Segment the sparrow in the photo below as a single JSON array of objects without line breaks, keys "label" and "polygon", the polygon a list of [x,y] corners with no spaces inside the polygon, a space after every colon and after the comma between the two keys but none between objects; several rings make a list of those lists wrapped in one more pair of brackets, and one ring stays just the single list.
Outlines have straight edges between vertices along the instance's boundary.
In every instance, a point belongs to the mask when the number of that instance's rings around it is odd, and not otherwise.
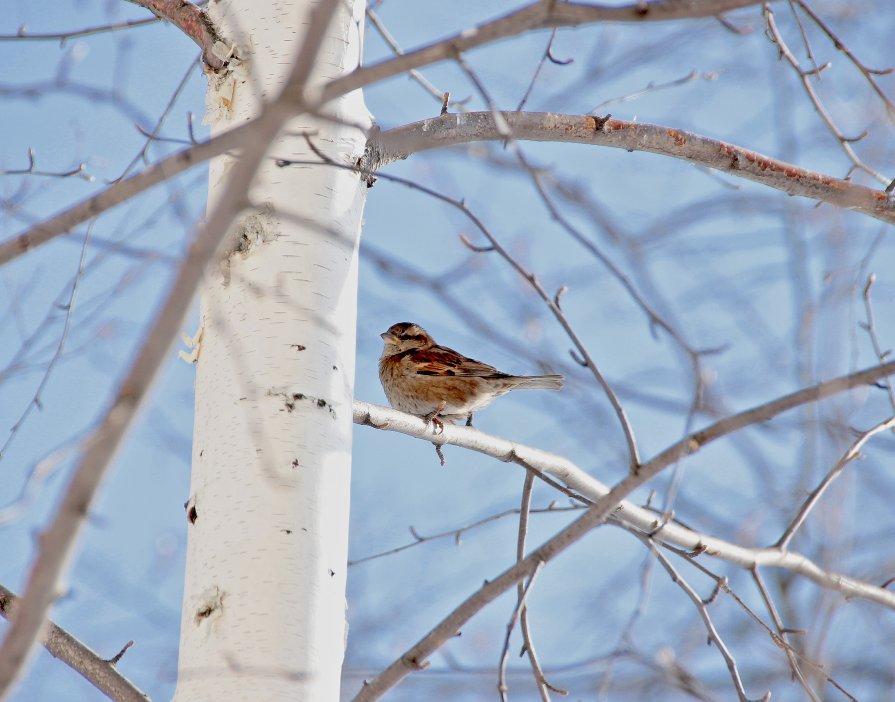
[{"label": "sparrow", "polygon": [[418,415],[443,428],[442,418],[450,421],[466,418],[466,425],[471,426],[473,412],[485,407],[496,398],[510,391],[520,389],[561,389],[563,382],[563,375],[517,376],[504,373],[487,364],[465,356],[450,348],[436,344],[435,340],[419,325],[409,322],[402,322],[393,325],[380,335],[385,343],[379,362],[379,377],[386,396],[391,406],[399,410]]}]

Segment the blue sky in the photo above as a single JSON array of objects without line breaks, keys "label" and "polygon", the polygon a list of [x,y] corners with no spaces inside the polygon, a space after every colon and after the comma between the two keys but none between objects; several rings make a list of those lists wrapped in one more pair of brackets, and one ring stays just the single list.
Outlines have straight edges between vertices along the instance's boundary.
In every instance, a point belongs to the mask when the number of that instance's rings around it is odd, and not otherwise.
[{"label": "blue sky", "polygon": [[[590,209],[555,194],[566,216],[605,252],[696,349],[716,349],[701,360],[708,393],[696,426],[811,383],[873,364],[861,293],[868,274],[876,273],[873,297],[881,345],[891,348],[895,259],[890,232],[879,221],[796,198],[666,157],[568,145],[523,144],[526,156],[581,192]],[[509,372],[527,373],[546,368],[571,374],[564,392],[509,395],[478,416],[478,428],[566,455],[608,484],[625,475],[625,448],[610,408],[592,379],[570,361],[568,339],[525,283],[494,255],[473,254],[457,235],[476,236],[468,220],[430,198],[380,179],[369,195],[363,232],[356,396],[384,403],[376,372],[380,332],[396,321],[417,320],[440,341]],[[87,434],[135,352],[176,261],[204,210],[205,170],[198,168],[103,216],[92,230],[64,353],[45,384],[41,404],[14,433],[0,461],[1,583],[20,591],[33,553],[35,535],[52,512],[79,440]],[[38,169],[60,172],[84,163],[88,179],[0,176],[3,239],[104,187],[122,173],[146,142],[133,123],[152,128],[185,75],[190,74],[161,131],[169,139],[188,139],[188,112],[201,139],[204,79],[194,67],[198,49],[173,28],[160,25],[65,42],[2,42],[0,169],[22,168],[32,147]],[[695,79],[602,108],[615,116],[687,129],[841,177],[851,165],[765,36],[757,8],[733,15],[741,36],[711,20],[663,25],[606,25],[560,31],[553,52],[573,65],[546,65],[526,108],[582,114],[601,103],[691,75]],[[142,417],[102,488],[54,619],[108,657],[131,638],[137,642],[119,666],[158,701],[173,693],[186,529],[182,506],[188,490],[193,369],[172,355]],[[513,154],[493,144],[415,156],[386,170],[461,198],[551,290],[568,285],[563,307],[626,406],[646,458],[682,436],[694,387],[687,361],[666,335],[654,332],[616,280],[552,221],[525,175],[505,166]],[[686,463],[675,514],[691,526],[746,545],[764,545],[779,534],[803,497],[852,441],[848,427],[863,429],[893,413],[882,391],[864,390],[827,402],[817,411],[793,412],[707,449]],[[391,433],[355,428],[351,557],[357,559],[410,541],[409,525],[426,534],[449,530],[518,505],[521,470],[448,446],[446,468],[440,468],[430,445]],[[351,568],[349,579],[350,641],[344,694],[388,663],[482,582],[513,562],[516,525],[510,517],[463,535],[462,544],[442,539]],[[544,661],[582,699],[607,678],[600,661],[615,645],[638,601],[645,551],[620,529],[601,528],[548,568],[531,597],[532,617]],[[87,228],[83,227],[0,270],[0,442],[28,407],[65,330],[65,310]],[[833,569],[878,582],[895,566],[880,545],[890,530],[892,436],[882,436],[843,477],[794,545]],[[871,698],[891,681],[891,663],[868,653],[893,635],[889,614],[862,603],[846,603],[807,584],[774,580],[776,588],[790,587],[793,625],[809,630],[809,652],[835,665],[847,688]],[[514,599],[508,594],[486,610],[392,698],[410,700],[433,694],[490,699],[501,638]],[[662,573],[655,572],[643,620],[632,630],[637,649],[650,658],[669,647],[716,689],[726,690],[723,662],[704,642],[697,615]],[[892,161],[892,120],[849,62],[811,31],[818,63],[833,62],[817,88],[845,133],[871,132],[855,149],[883,173]],[[405,49],[427,42],[506,10],[503,2],[435,4],[387,1],[375,9]],[[550,35],[541,32],[470,53],[468,60],[501,108],[515,109]],[[35,3],[13,0],[0,7],[0,33],[57,31],[146,16],[130,3],[82,0],[54,4],[52,16]],[[822,2],[816,7],[869,66],[887,67],[894,17],[870,0],[845,8]],[[749,622],[726,600],[716,611],[720,627],[737,643],[748,690],[758,694],[770,670],[781,698],[797,698],[774,647],[759,630],[735,637]],[[439,104],[404,76],[367,89],[366,103],[384,129],[438,114]],[[13,699],[100,700],[100,694],[42,651]],[[424,71],[432,82],[459,100],[476,92],[456,66],[438,65]],[[637,663],[619,663],[611,699],[636,699]],[[556,513],[535,518],[529,542],[536,545],[570,519]],[[747,601],[761,607],[745,573],[713,562]],[[535,699],[521,660],[512,681],[522,699]],[[861,676],[847,651],[866,648],[874,675]],[[367,60],[388,55],[382,41],[368,27]],[[798,31],[780,5],[777,19],[796,46]],[[150,161],[181,147],[168,143],[149,146]],[[534,504],[544,506],[559,496],[538,487]],[[670,472],[649,486],[663,496]],[[711,584],[688,571],[704,595]],[[878,78],[891,97],[893,78]]]}]

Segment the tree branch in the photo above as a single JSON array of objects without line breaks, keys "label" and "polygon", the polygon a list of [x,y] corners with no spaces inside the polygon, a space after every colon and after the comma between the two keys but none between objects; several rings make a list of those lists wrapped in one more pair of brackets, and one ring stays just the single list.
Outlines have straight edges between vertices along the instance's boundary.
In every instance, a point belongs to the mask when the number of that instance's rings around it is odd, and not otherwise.
[{"label": "tree branch", "polygon": [[[720,588],[716,586],[714,593],[707,601],[699,597],[695,590],[677,571],[669,560],[659,549],[654,539],[649,536],[634,533],[649,549],[668,574],[673,582],[682,590],[691,601],[702,619],[708,635],[708,641],[712,642],[721,654],[726,664],[738,697],[741,702],[753,702],[746,694],[736,661],[718,631],[709,612],[709,606],[713,601]],[[768,702],[771,698],[771,692],[767,691],[757,702]]]},{"label": "tree branch", "polygon": [[15,236],[0,243],[0,265],[7,263],[22,254],[38,247],[67,232],[86,221],[103,213],[158,184],[210,159],[248,143],[254,143],[262,127],[257,120],[252,120],[195,146],[179,151],[138,173],[109,187],[97,194],[71,207]]},{"label": "tree branch", "polygon": [[[502,116],[517,140],[564,142],[604,146],[632,151],[643,151],[665,155],[695,163],[751,180],[794,196],[800,196],[854,210],[889,223],[895,223],[895,200],[885,192],[796,166],[739,146],[686,131],[665,126],[580,115],[541,113],[501,112]],[[392,162],[426,150],[488,140],[504,140],[489,111],[458,114],[448,114],[406,125],[372,136],[363,166],[370,170],[377,170]]]},{"label": "tree branch", "polygon": [[528,555],[468,597],[421,639],[373,680],[364,683],[354,702],[368,702],[379,698],[411,672],[419,669],[430,655],[458,632],[463,625],[488,604],[612,516],[651,534],[657,540],[683,545],[696,554],[707,553],[750,569],[760,566],[787,568],[823,586],[850,596],[860,597],[895,610],[895,593],[821,568],[801,554],[774,549],[748,549],[697,533],[672,523],[660,524],[653,514],[624,501],[628,495],[673,462],[697,451],[707,443],[747,426],[768,420],[783,412],[895,373],[895,361],[809,387],[724,419],[688,436],[664,450],[609,490],[565,459],[467,428],[445,424],[441,433],[436,436],[422,418],[355,401],[354,423],[402,432],[442,444],[448,442],[474,449],[505,461],[522,462],[529,468],[550,473],[588,497],[586,490],[594,490],[595,504],[588,511]]},{"label": "tree branch", "polygon": [[[118,671],[113,662],[101,657],[83,643],[50,621],[41,642],[52,656],[62,661],[81,675],[109,698],[118,702],[147,702],[150,698],[135,686]],[[0,615],[8,620],[19,605],[19,598],[11,591],[0,584]]]},{"label": "tree branch", "polygon": [[211,69],[218,70],[223,69],[227,61],[215,54],[215,45],[222,40],[220,36],[205,12],[194,4],[183,0],[127,0],[130,2],[145,8],[151,12],[157,17],[172,24],[177,27],[200,47],[204,61]]},{"label": "tree branch", "polygon": [[[441,445],[447,444],[476,451],[505,462],[515,463],[540,475],[548,475],[559,480],[572,490],[593,503],[597,503],[619,487],[610,488],[565,458],[557,455],[482,432],[476,429],[445,424],[443,432],[433,436],[431,424],[426,424],[421,418],[392,409],[355,400],[353,411],[355,423],[407,435]],[[847,596],[866,599],[895,610],[895,594],[864,582],[824,571],[802,555],[777,548],[748,548],[692,530],[673,522],[661,523],[654,511],[640,507],[626,500],[619,500],[614,518],[625,525],[651,535],[658,543],[669,544],[698,554],[704,553],[747,569],[757,565],[793,570],[813,580],[821,586],[840,591]],[[653,471],[655,462],[670,465],[673,461],[660,460],[667,451],[644,465],[637,477],[641,477],[647,468]],[[656,468],[651,477],[661,470]],[[895,366],[889,372],[895,373]]]},{"label": "tree branch", "polygon": [[760,4],[760,0],[659,0],[651,3],[640,1],[623,6],[611,6],[588,3],[564,2],[538,0],[507,14],[428,45],[408,52],[399,57],[364,66],[343,77],[334,80],[323,88],[324,101],[348,91],[427,65],[444,60],[451,60],[466,51],[529,31],[557,27],[572,27],[599,22],[644,22],[713,17],[738,8]]},{"label": "tree branch", "polygon": [[[626,21],[660,20],[712,16],[728,10],[758,4],[757,0],[667,0],[646,5],[641,3],[618,8],[564,3],[534,3],[505,17],[426,48],[359,69],[324,86],[319,97],[322,103],[353,90],[411,69],[456,56],[455,43],[467,49],[532,29],[601,20]],[[146,170],[76,205],[0,244],[0,265],[42,244],[139,193],[183,171],[240,145],[254,141],[257,129],[253,120],[213,139],[172,155]],[[725,143],[696,136],[684,131],[654,126],[653,140],[662,141],[662,136],[683,147],[687,139],[716,153],[717,167],[765,183],[758,175],[778,167],[787,177],[793,191],[773,183],[766,183],[790,194],[801,195],[855,209],[888,222],[895,222],[895,206],[884,193],[795,167]],[[651,149],[640,145],[634,123],[607,120],[611,128],[630,127],[605,138],[596,133],[597,118],[578,116],[582,143],[599,143],[593,139],[607,139],[605,145],[632,150],[652,150],[663,154],[669,148]],[[410,149],[410,142],[399,145],[409,135],[402,135],[402,130],[420,129],[428,120],[387,132],[396,143],[388,148],[381,146],[364,165],[369,171],[403,157],[398,149]],[[701,163],[709,157],[692,151],[675,156]],[[518,140],[533,138],[518,132],[517,118],[526,114],[518,113],[516,119],[508,119]],[[556,132],[534,140],[560,140]],[[467,136],[454,143],[464,143],[485,138]],[[457,120],[466,115],[446,115],[442,118]],[[438,139],[440,135],[430,134],[429,139]],[[735,162],[739,170],[729,168]],[[427,147],[451,144],[445,142]]]},{"label": "tree branch", "polygon": [[895,416],[890,418],[863,432],[852,444],[806,499],[795,516],[774,545],[778,548],[786,549],[796,532],[807,518],[810,512],[820,499],[826,490],[845,468],[850,463],[860,456],[861,449],[874,435],[895,427]]}]

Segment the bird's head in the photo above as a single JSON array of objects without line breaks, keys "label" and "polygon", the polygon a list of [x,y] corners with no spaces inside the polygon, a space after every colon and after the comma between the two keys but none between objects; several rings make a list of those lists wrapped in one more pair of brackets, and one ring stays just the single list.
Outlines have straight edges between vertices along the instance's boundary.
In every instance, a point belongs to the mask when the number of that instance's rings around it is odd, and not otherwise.
[{"label": "bird's head", "polygon": [[431,348],[435,342],[424,329],[415,323],[407,322],[401,322],[393,325],[385,332],[380,335],[384,342],[383,357],[399,354],[410,350]]}]

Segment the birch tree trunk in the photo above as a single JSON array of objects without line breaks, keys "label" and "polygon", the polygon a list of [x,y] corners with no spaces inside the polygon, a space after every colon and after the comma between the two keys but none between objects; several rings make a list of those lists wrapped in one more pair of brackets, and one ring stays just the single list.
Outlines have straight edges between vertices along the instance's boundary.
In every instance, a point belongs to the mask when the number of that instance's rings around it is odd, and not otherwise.
[{"label": "birch tree trunk", "polygon": [[[319,161],[300,132],[314,131],[313,144],[337,163],[351,165],[363,154],[365,131],[303,116],[292,120],[269,151],[248,196],[253,207],[237,222],[240,248],[208,273],[203,290],[197,369],[192,484],[187,509],[189,532],[176,700],[337,700],[345,640],[345,599],[355,338],[358,240],[366,187],[354,173],[329,166],[277,166],[276,159]],[[209,116],[217,133],[259,114],[265,101],[276,95],[301,43],[311,2],[304,0],[259,3],[254,0],[223,0],[210,4],[210,16],[226,38],[236,41],[240,65],[208,88]],[[343,74],[359,65],[364,2],[340,2],[312,76],[312,84]],[[359,90],[327,106],[326,114],[355,125],[368,126],[369,117]],[[212,209],[233,165],[233,155],[211,162],[208,206]]]}]

